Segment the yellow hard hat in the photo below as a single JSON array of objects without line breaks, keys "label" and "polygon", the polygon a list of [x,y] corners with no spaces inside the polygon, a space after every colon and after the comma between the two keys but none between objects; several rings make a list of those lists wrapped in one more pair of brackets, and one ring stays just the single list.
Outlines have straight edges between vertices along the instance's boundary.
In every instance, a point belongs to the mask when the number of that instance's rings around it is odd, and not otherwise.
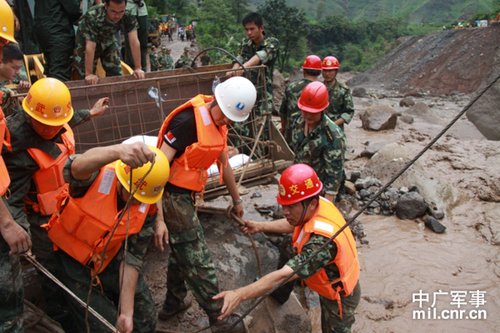
[{"label": "yellow hard hat", "polygon": [[4,0],[0,0],[0,37],[13,43],[17,43],[14,37],[14,15],[11,8],[8,3]]},{"label": "yellow hard hat", "polygon": [[73,117],[73,108],[71,102],[71,96],[68,87],[62,82],[54,78],[42,78],[34,83],[29,90],[27,95],[22,102],[23,109],[34,119],[44,124],[51,126],[60,126],[65,124]]},{"label": "yellow hard hat", "polygon": [[[151,161],[138,168],[132,169],[130,167],[120,160],[116,161],[115,170],[118,179],[128,192],[130,188],[130,180],[132,180],[132,192],[134,192],[134,198],[143,203],[149,204],[153,204],[160,200],[163,194],[164,188],[168,180],[170,173],[169,161],[164,153],[159,149],[152,146],[148,146],[156,155],[154,164],[151,169]],[[135,186],[139,185],[139,181],[144,177],[145,177],[139,189],[135,190]],[[132,179],[130,179],[130,174],[132,170]]]}]

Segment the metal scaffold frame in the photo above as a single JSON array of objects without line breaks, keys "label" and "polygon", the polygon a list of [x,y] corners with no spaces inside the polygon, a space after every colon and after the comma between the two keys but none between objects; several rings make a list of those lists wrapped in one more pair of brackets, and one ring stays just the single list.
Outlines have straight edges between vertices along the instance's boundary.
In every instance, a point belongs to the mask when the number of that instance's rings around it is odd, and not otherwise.
[{"label": "metal scaffold frame", "polygon": [[[90,86],[83,81],[71,81],[67,83],[71,91],[73,105],[75,109],[91,108],[98,98],[108,96],[110,108],[106,113],[74,128],[77,152],[83,152],[93,147],[120,143],[133,136],[140,135],[156,136],[165,117],[175,108],[198,94],[212,95],[214,80],[224,80],[226,72],[231,70],[231,65],[226,64],[148,73],[146,79],[138,80],[132,77],[109,77],[100,80],[99,84]],[[244,125],[250,127],[250,136],[243,136],[236,131],[234,127],[230,127],[228,144],[251,156],[251,162],[240,168],[234,170],[236,179],[241,184],[264,182],[290,164],[292,155],[283,138],[271,120],[271,110],[267,110],[267,103],[262,103],[264,109],[260,112],[263,116],[257,116],[256,107]],[[257,71],[257,84],[258,96],[266,96],[264,66],[255,66],[247,69],[248,73]],[[219,183],[219,176],[211,176],[208,181],[204,197],[221,194],[226,190]]]}]

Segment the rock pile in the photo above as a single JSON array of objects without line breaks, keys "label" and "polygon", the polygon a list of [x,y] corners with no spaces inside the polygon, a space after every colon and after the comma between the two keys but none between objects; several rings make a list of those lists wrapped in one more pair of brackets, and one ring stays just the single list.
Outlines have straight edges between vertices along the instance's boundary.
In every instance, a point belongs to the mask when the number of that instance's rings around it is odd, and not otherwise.
[{"label": "rock pile", "polygon": [[[374,215],[374,214],[387,216],[394,215],[401,219],[407,219],[414,220],[422,218],[426,226],[436,233],[440,233],[444,232],[446,228],[438,221],[444,218],[444,212],[433,202],[427,202],[420,193],[417,186],[394,188],[396,187],[389,187],[377,196],[376,195],[383,186],[382,182],[378,179],[373,177],[359,178],[359,173],[353,173],[350,178],[345,183],[344,191],[340,195],[340,202],[338,206],[345,214],[349,214],[352,208],[360,209],[362,207],[368,205],[364,211],[365,214]],[[358,238],[364,238],[364,233],[360,234],[358,229]]]}]

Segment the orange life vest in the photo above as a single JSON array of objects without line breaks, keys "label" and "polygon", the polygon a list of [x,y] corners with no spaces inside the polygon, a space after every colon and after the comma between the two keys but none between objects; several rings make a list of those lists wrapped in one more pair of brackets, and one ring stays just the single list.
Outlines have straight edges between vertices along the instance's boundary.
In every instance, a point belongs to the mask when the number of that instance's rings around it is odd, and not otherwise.
[{"label": "orange life vest", "polygon": [[184,153],[173,161],[171,165],[169,183],[179,187],[191,190],[197,192],[203,191],[208,177],[207,169],[217,160],[220,170],[222,170],[218,159],[220,155],[227,147],[227,126],[222,126],[218,127],[214,124],[206,104],[213,101],[213,96],[208,96],[200,94],[173,110],[167,117],[163,123],[158,136],[158,148],[160,148],[164,140],[164,135],[172,119],[178,114],[189,108],[193,108],[195,117],[197,136],[198,141],[187,147]]},{"label": "orange life vest", "polygon": [[32,177],[35,184],[37,193],[37,202],[33,202],[29,199],[25,199],[25,204],[30,205],[35,212],[39,212],[43,216],[49,216],[56,212],[58,199],[68,188],[68,184],[64,181],[63,170],[65,164],[69,156],[75,153],[75,144],[73,132],[69,126],[65,125],[66,132],[61,135],[62,143],[57,143],[62,153],[55,159],[45,152],[36,148],[32,148],[26,149],[37,164],[39,168]]},{"label": "orange life vest", "polygon": [[[335,264],[338,268],[340,277],[332,281],[328,278],[324,267],[304,281],[306,285],[320,295],[331,300],[337,300],[339,304],[340,314],[341,310],[340,296],[349,296],[357,285],[360,271],[355,241],[350,229],[347,228],[334,239],[337,249],[337,255],[328,265]],[[299,254],[302,250],[303,246],[308,242],[313,233],[329,238],[331,237],[346,223],[343,217],[336,207],[329,201],[324,198],[320,197],[318,210],[312,218],[301,227],[296,227],[292,239],[293,245]]]},{"label": "orange life vest", "polygon": [[[1,156],[1,152],[5,143],[7,148],[10,148],[10,138],[5,117],[2,109],[0,105],[0,196],[3,196],[6,192],[10,183],[10,178],[4,161]],[[4,93],[0,92],[0,101],[2,98],[3,94]]]},{"label": "orange life vest", "polygon": [[[144,204],[130,205],[130,211],[125,214],[120,222],[116,220],[120,213],[117,208],[117,180],[113,164],[109,164],[103,168],[84,196],[80,198],[73,198],[67,194],[63,207],[58,213],[53,214],[46,226],[48,230],[48,235],[55,247],[62,250],[83,265],[90,265],[93,272],[97,274],[103,271],[119,251],[127,235],[137,234],[141,229],[149,213],[156,213],[155,206]],[[118,222],[116,229],[112,235],[113,229]],[[105,254],[103,251],[107,244]]]}]

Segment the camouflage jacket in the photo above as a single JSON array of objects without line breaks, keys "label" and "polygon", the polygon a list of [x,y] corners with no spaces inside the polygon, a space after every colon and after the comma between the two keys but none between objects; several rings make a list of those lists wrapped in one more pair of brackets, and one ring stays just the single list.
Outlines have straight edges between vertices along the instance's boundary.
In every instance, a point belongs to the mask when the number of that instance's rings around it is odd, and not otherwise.
[{"label": "camouflage jacket", "polygon": [[[159,66],[159,70],[167,70],[174,69],[174,65],[173,58],[168,54],[160,54],[158,58]],[[190,66],[192,60],[187,57],[188,61],[188,65],[186,66]]]},{"label": "camouflage jacket", "polygon": [[304,121],[302,117],[298,118],[293,125],[292,132],[291,148],[295,153],[294,163],[304,163],[310,165],[317,173],[324,186],[325,193],[331,195],[336,195],[340,187],[344,169],[344,157],[346,149],[346,138],[341,128],[325,115],[323,115],[320,124],[306,136],[304,134]]},{"label": "camouflage jacket", "polygon": [[292,130],[291,128],[296,119],[300,116],[300,111],[297,105],[297,103],[303,88],[309,83],[313,81],[304,78],[297,81],[292,82],[286,87],[284,95],[281,104],[279,112],[280,117],[284,120],[285,126],[285,139],[290,143]]},{"label": "camouflage jacket", "polygon": [[[328,265],[337,255],[337,245],[333,242],[329,242],[327,246],[319,252],[315,253],[324,243],[328,238],[316,234],[312,234],[308,242],[303,247],[300,255],[296,255],[289,260],[286,264],[295,271],[300,265],[305,264],[303,267],[296,272],[299,277],[304,280],[310,277],[322,268],[325,268],[328,277],[332,280],[338,278],[340,275],[336,265]],[[306,264],[306,260],[310,260]]]},{"label": "camouflage jacket", "polygon": [[[38,202],[36,196],[37,192],[32,178],[35,173],[39,169],[38,165],[27,151],[28,148],[36,148],[42,150],[51,156],[56,157],[60,154],[60,150],[55,142],[61,142],[61,138],[59,134],[51,140],[43,140],[32,128],[28,122],[28,118],[25,112],[16,112],[7,118],[7,125],[10,133],[12,150],[10,151],[4,146],[2,153],[5,162],[11,179],[10,189],[10,195],[7,201],[9,205],[9,209],[13,218],[21,225],[27,229],[29,228],[28,215],[23,199],[28,198],[33,201]],[[69,124],[72,127],[82,123],[90,119],[90,114],[89,110],[80,110],[74,109],[74,115]],[[31,210],[28,214],[34,214]]]},{"label": "camouflage jacket", "polygon": [[112,45],[115,41],[115,33],[120,30],[126,35],[130,32],[138,29],[138,23],[136,18],[127,10],[121,20],[115,23],[107,19],[104,3],[90,8],[86,14],[81,18],[78,29],[77,40],[77,49],[81,48],[85,49],[85,41],[87,40],[92,41],[100,45],[101,49],[105,49],[105,46]]},{"label": "camouflage jacket", "polygon": [[190,57],[183,54],[182,54],[179,59],[175,62],[175,68],[190,67],[192,62],[192,60]]},{"label": "camouflage jacket", "polygon": [[152,51],[149,55],[150,61],[150,67],[151,71],[158,71],[160,66],[158,57],[159,58],[157,54],[153,52]]},{"label": "camouflage jacket", "polygon": [[17,99],[12,97],[12,90],[6,86],[7,81],[1,82],[0,83],[0,87],[1,103],[0,107],[1,107],[6,117],[12,114],[17,110],[19,109],[19,104],[17,100]]},{"label": "camouflage jacket", "polygon": [[[237,59],[243,64],[255,55],[259,57],[261,64],[266,66],[266,91],[272,95],[273,69],[278,56],[279,48],[279,40],[273,37],[265,37],[262,43],[257,47],[250,39],[246,38],[242,41]],[[256,85],[258,84],[257,80],[258,80],[257,74],[255,71],[251,76],[251,81]]]},{"label": "camouflage jacket", "polygon": [[329,100],[330,104],[326,112],[327,115],[334,121],[340,118],[344,118],[346,125],[351,121],[354,114],[354,109],[352,97],[351,92],[348,86],[335,80],[335,84],[330,84],[324,83],[328,86]]}]

